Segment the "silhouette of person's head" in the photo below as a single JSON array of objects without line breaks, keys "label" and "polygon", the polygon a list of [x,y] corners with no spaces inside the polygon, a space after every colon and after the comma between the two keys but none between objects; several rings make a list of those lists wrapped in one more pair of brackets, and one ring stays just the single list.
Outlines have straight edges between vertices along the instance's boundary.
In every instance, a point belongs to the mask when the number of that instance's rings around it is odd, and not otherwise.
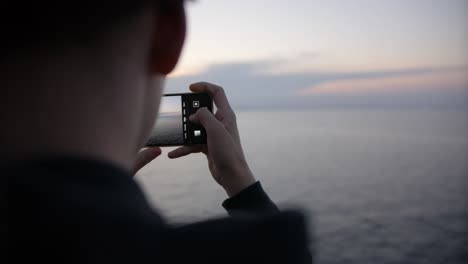
[{"label": "silhouette of person's head", "polygon": [[145,141],[153,125],[159,105],[164,77],[173,70],[179,58],[184,43],[186,27],[184,4],[182,0],[90,1],[39,1],[26,3],[10,0],[2,4],[1,28],[2,38],[0,79],[2,88],[0,116],[3,125],[0,140],[3,148],[1,153],[12,159],[34,155],[48,155],[60,153],[92,155],[112,160],[125,167],[130,167],[132,158]]}]

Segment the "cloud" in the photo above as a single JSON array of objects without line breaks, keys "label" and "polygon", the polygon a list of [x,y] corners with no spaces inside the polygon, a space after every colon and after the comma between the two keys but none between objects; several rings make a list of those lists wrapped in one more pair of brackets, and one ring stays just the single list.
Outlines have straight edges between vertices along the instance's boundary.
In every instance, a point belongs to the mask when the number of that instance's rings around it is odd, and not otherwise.
[{"label": "cloud", "polygon": [[440,107],[467,107],[468,87],[468,67],[462,66],[392,70],[385,71],[329,72],[316,71],[282,72],[274,70],[286,60],[279,59],[213,64],[199,72],[186,75],[174,76],[168,79],[166,92],[186,92],[189,84],[199,81],[206,81],[215,83],[224,87],[234,108],[287,108],[332,107],[415,107],[423,106]]},{"label": "cloud", "polygon": [[440,69],[437,71],[426,71],[392,75],[383,77],[371,77],[363,78],[338,80],[322,83],[315,86],[304,89],[298,91],[297,94],[301,96],[317,95],[322,94],[349,94],[354,95],[377,94],[391,94],[400,93],[407,94],[419,92],[421,93],[438,91],[440,89],[464,91],[468,86],[468,73],[466,69]]}]

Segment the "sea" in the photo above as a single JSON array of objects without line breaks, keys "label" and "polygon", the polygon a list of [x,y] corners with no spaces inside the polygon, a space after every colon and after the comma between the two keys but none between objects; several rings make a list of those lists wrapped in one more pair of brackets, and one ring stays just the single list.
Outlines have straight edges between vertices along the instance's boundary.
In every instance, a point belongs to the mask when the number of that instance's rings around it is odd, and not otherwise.
[{"label": "sea", "polygon": [[[399,110],[338,110],[238,111],[237,118],[243,145],[250,167],[269,195],[283,209],[301,209],[307,217],[309,230],[314,242],[310,246],[318,263],[468,263],[468,110],[441,110],[421,109]],[[227,195],[212,179],[204,155],[197,154],[171,161],[166,156],[170,148],[164,148],[162,156],[140,171],[136,178],[154,207],[162,213],[170,223],[180,224],[228,215],[220,205]]]}]

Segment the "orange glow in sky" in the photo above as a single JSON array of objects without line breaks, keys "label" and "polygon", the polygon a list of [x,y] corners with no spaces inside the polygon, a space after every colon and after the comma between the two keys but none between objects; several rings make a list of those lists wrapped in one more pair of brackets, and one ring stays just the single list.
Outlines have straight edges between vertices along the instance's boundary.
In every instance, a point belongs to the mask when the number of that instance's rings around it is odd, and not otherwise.
[{"label": "orange glow in sky", "polygon": [[389,77],[375,78],[349,79],[327,82],[298,91],[296,95],[304,96],[322,94],[353,94],[357,95],[362,94],[377,93],[400,92],[407,92],[422,91],[442,89],[464,89],[468,90],[468,69],[462,69],[445,72],[446,71],[431,73],[417,74],[413,75]]}]

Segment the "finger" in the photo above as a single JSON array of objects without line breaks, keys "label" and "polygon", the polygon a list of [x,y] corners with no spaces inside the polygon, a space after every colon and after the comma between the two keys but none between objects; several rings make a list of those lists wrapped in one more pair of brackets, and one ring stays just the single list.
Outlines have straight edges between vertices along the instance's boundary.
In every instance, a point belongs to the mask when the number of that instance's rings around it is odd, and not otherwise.
[{"label": "finger", "polygon": [[223,123],[226,129],[234,138],[239,144],[240,142],[240,138],[237,126],[235,119],[230,118],[226,118],[224,113],[220,111],[217,111],[215,115],[216,119]]},{"label": "finger", "polygon": [[200,82],[189,85],[190,90],[194,92],[204,92],[210,94],[217,108],[220,109],[225,110],[232,111],[232,109],[228,100],[225,94],[225,92],[223,88],[217,85],[205,82]]},{"label": "finger", "polygon": [[206,108],[204,107],[202,108],[201,108],[194,114],[189,117],[190,121],[196,124],[201,124],[205,129],[208,135],[211,137],[218,135],[224,127],[222,123]]},{"label": "finger", "polygon": [[162,153],[161,149],[158,147],[149,147],[141,150],[139,152],[136,159],[134,167],[134,172],[136,172],[153,160],[157,157]]},{"label": "finger", "polygon": [[168,157],[171,159],[173,159],[185,156],[193,153],[197,153],[202,151],[201,146],[183,146],[171,151],[168,153]]}]

